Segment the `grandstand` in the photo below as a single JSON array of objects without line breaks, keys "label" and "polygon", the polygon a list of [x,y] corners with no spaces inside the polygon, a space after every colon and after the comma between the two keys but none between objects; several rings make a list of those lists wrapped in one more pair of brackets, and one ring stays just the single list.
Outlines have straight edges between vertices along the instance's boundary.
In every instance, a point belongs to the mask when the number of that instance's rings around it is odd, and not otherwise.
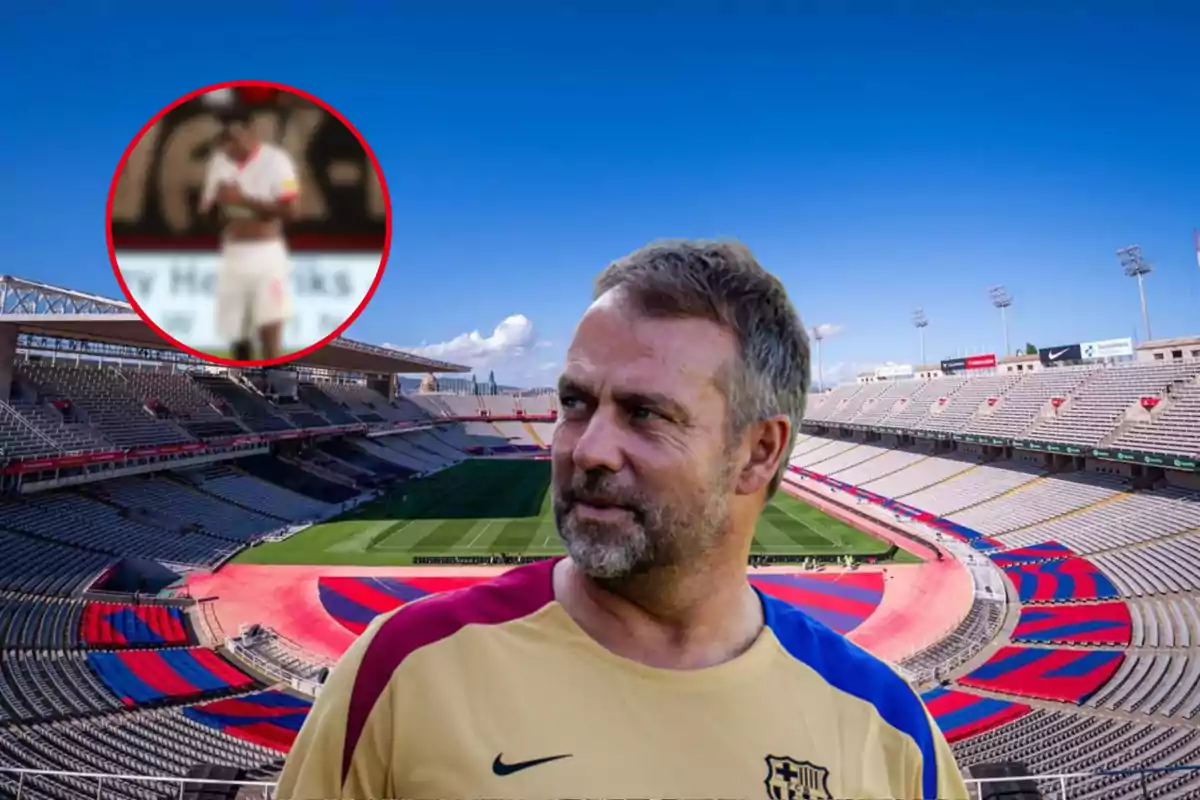
[{"label": "grandstand", "polygon": [[[1036,774],[1114,771],[1075,780],[1069,797],[1179,797],[1200,795],[1200,772],[1169,768],[1200,763],[1200,424],[1200,359],[1166,362],[1137,359],[1030,371],[845,385],[814,398],[791,462],[791,479],[809,488],[829,487],[831,498],[912,531],[945,542],[1000,578],[1006,603],[978,592],[970,614],[950,638],[906,662],[965,769],[984,762],[1022,761]],[[1044,792],[1062,791],[1058,781],[1043,781]],[[1161,769],[1141,775],[1121,771],[1142,768]]]},{"label": "grandstand", "polygon": [[[397,394],[395,374],[463,371],[459,367],[346,340],[305,357],[296,394],[280,396],[257,375],[212,370],[160,345],[122,303],[1,277],[0,341],[11,343],[0,364],[7,400],[0,405],[0,740],[0,796],[62,800],[81,796],[138,800],[180,796],[180,784],[200,764],[230,767],[242,781],[270,785],[334,657],[308,649],[269,607],[252,625],[226,627],[212,600],[188,589],[273,549],[303,548],[325,520],[369,520],[392,487],[438,486],[477,459],[546,458],[556,412],[555,396]],[[1017,373],[993,372],[849,385],[814,397],[790,460],[787,491],[869,528],[883,528],[963,567],[971,594],[941,636],[897,660],[951,740],[963,766],[1018,759],[1042,776],[1088,772],[1085,778],[1042,779],[1043,789],[1073,798],[1200,797],[1200,773],[1161,771],[1142,775],[1100,771],[1197,764],[1200,755],[1200,359],[1175,363],[1104,363]],[[847,634],[867,628],[892,591],[881,571],[838,572],[821,564],[809,574],[755,571],[755,586],[785,599],[829,589],[817,618]],[[372,615],[425,593],[463,585],[460,577],[386,577],[314,569],[327,627],[351,638]],[[440,507],[422,522],[420,539],[474,531]]]},{"label": "grandstand", "polygon": [[[5,490],[0,498],[0,709],[0,768],[0,784],[0,796],[45,799],[179,797],[179,780],[202,764],[232,767],[243,781],[275,776],[311,702],[266,667],[278,662],[295,671],[286,649],[264,641],[240,651],[209,635],[199,604],[174,590],[188,573],[212,569],[249,545],[336,512],[381,481],[396,480],[467,457],[460,449],[422,450],[433,422],[420,408],[394,394],[395,373],[462,372],[462,367],[343,339],[301,361],[304,382],[295,397],[277,397],[255,376],[216,371],[177,352],[163,350],[160,341],[124,303],[3,276],[0,280],[0,326],[8,351],[0,354],[0,480]],[[410,434],[402,446],[389,446],[387,435]]]}]

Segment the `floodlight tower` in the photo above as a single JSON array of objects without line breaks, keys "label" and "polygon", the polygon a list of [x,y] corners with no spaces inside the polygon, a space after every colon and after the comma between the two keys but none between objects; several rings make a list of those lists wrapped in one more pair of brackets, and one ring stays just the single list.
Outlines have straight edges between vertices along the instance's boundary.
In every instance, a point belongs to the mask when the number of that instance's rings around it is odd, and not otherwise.
[{"label": "floodlight tower", "polygon": [[1148,311],[1144,281],[1144,276],[1153,271],[1152,266],[1144,260],[1139,244],[1117,249],[1117,257],[1127,277],[1136,277],[1138,284],[1142,314],[1147,340],[1152,339],[1152,335]]},{"label": "floodlight tower", "polygon": [[1009,343],[1009,333],[1008,329],[1006,311],[1013,303],[1013,298],[1004,285],[997,285],[989,288],[989,294],[993,305],[1000,310],[1004,339],[1004,356],[1010,355]]},{"label": "floodlight tower", "polygon": [[1194,245],[1198,266],[1200,266],[1200,229],[1194,229],[1193,233]]},{"label": "floodlight tower", "polygon": [[818,384],[822,393],[825,389],[823,378],[823,349],[822,344],[826,334],[822,325],[817,325],[812,328],[811,335],[817,346],[818,372]]},{"label": "floodlight tower", "polygon": [[929,325],[929,321],[923,309],[918,308],[913,313],[912,318],[912,322],[919,332],[920,348],[920,366],[924,366],[926,357],[925,328]]}]

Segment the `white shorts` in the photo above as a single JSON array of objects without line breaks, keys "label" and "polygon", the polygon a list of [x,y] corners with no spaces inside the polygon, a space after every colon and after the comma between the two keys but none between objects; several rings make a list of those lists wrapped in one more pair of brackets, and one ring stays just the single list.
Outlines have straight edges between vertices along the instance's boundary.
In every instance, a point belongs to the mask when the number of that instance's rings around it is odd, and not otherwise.
[{"label": "white shorts", "polygon": [[265,325],[286,322],[292,312],[291,261],[283,239],[273,240],[223,243],[221,265],[217,275],[216,298],[216,325],[218,334],[226,343],[255,338],[259,329]]}]

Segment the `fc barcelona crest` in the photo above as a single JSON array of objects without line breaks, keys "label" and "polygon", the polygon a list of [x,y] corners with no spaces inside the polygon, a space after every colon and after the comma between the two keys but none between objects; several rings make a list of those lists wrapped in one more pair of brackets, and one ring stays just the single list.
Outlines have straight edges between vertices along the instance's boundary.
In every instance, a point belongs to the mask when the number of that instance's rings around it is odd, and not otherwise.
[{"label": "fc barcelona crest", "polygon": [[772,800],[832,800],[832,795],[829,789],[829,770],[807,761],[800,761],[787,757],[780,757],[767,755],[766,760],[768,772],[765,782],[768,797]]}]

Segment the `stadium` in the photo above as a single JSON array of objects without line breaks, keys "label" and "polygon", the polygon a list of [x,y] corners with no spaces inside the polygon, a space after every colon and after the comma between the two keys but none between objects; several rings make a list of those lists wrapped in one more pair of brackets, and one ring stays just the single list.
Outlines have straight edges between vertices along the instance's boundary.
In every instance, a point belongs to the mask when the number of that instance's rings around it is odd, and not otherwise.
[{"label": "stadium", "polygon": [[[0,797],[45,800],[78,798],[265,797],[331,665],[374,616],[430,593],[455,590],[521,563],[559,553],[547,496],[549,441],[558,410],[552,392],[448,391],[467,368],[342,338],[285,369],[240,373],[212,367],[168,349],[124,303],[9,277],[0,278],[1,389],[0,628]],[[1116,341],[1074,344],[1066,356],[981,354],[930,365],[892,366],[811,398],[782,491],[758,523],[750,580],[892,663],[923,696],[977,792],[1022,768],[1045,797],[1109,799],[1200,797],[1200,735],[1200,340]],[[400,392],[400,375],[422,376],[421,391]]]}]

